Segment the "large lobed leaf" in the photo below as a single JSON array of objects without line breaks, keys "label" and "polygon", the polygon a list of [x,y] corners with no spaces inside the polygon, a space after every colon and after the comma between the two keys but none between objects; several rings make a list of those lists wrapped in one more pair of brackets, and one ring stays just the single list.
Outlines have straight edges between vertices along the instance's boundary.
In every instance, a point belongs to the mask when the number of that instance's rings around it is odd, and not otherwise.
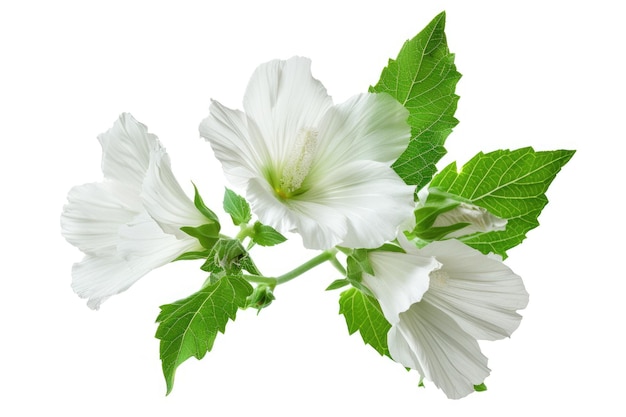
[{"label": "large lobed leaf", "polygon": [[416,36],[404,44],[396,60],[389,60],[388,66],[383,69],[379,82],[370,88],[370,92],[390,94],[409,110],[410,115],[408,121],[411,128],[411,139],[406,150],[393,165],[394,169],[407,184],[416,185],[418,190],[428,183],[436,171],[436,164],[446,152],[443,145],[447,137],[458,122],[454,117],[457,105],[458,97],[455,93],[456,84],[462,75],[456,71],[454,56],[448,49],[445,33],[445,11],[437,16]]},{"label": "large lobed leaf", "polygon": [[508,220],[505,230],[480,234],[461,239],[467,244],[485,253],[493,252],[506,258],[506,251],[522,242],[528,231],[538,226],[538,217],[548,200],[545,193],[559,171],[573,157],[574,151],[562,150],[537,152],[529,147],[516,150],[499,150],[485,154],[481,152],[473,158],[459,171],[455,163],[450,164],[434,177],[430,186],[459,196],[474,204],[485,208],[494,215]]},{"label": "large lobed leaf", "polygon": [[387,341],[387,334],[391,326],[384,316],[377,300],[370,296],[363,293],[354,287],[341,293],[340,300],[340,314],[343,314],[348,327],[349,335],[359,331],[364,342],[372,346],[379,354],[389,356]]},{"label": "large lobed leaf", "polygon": [[218,332],[224,333],[227,322],[235,319],[237,310],[246,306],[246,299],[252,292],[252,287],[243,278],[236,276],[226,276],[192,295],[174,303],[161,306],[161,312],[157,318],[159,325],[155,336],[160,340],[160,355],[162,362],[162,367],[167,387],[167,395],[171,392],[177,367],[192,356],[201,359],[211,350]]}]

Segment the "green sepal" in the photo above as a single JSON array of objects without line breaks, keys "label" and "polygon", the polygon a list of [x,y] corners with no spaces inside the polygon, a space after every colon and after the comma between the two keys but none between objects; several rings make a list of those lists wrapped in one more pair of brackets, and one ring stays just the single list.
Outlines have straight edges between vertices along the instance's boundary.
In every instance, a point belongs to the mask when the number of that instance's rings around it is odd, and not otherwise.
[{"label": "green sepal", "polygon": [[287,239],[281,234],[273,228],[269,226],[264,225],[257,221],[253,227],[253,234],[251,238],[253,242],[262,246],[273,246],[285,242]]},{"label": "green sepal", "polygon": [[254,289],[252,293],[247,299],[245,308],[253,308],[257,309],[257,313],[261,311],[264,308],[268,307],[275,299],[272,287],[264,284],[260,284]]},{"label": "green sepal", "polygon": [[207,207],[201,197],[195,184],[192,182],[194,189],[194,204],[197,209],[208,219],[218,224],[219,226],[219,220],[216,214]]},{"label": "green sepal", "polygon": [[392,243],[385,243],[380,247],[374,250],[370,250],[369,252],[374,252],[372,251],[380,252],[378,251],[391,252],[402,253],[406,253],[406,252],[403,248],[396,244]]},{"label": "green sepal", "polygon": [[434,241],[443,240],[447,236],[452,233],[456,231],[464,228],[471,223],[458,223],[453,225],[447,226],[436,227],[432,227],[428,229],[414,232],[415,237],[428,241]]},{"label": "green sepal", "polygon": [[252,286],[243,278],[236,276],[226,276],[213,284],[206,286],[196,293],[184,299],[160,307],[161,311],[156,320],[159,325],[155,336],[160,340],[160,356],[168,394],[172,391],[176,369],[181,364],[192,356],[201,359],[211,350],[218,332],[224,333],[226,324],[230,320],[235,320],[237,310],[245,307],[247,298],[252,292]]},{"label": "green sepal", "polygon": [[191,236],[196,238],[204,248],[211,249],[219,239],[220,223],[211,223],[196,227],[186,226],[180,228],[180,230]]},{"label": "green sepal", "polygon": [[351,288],[341,293],[339,301],[340,307],[339,313],[344,316],[348,328],[349,334],[353,334],[358,330],[364,342],[372,347],[381,355],[389,356],[387,340],[387,334],[392,325],[385,318],[378,302],[375,298],[362,292],[355,288]]},{"label": "green sepal", "polygon": [[432,227],[438,216],[457,207],[462,203],[461,199],[448,193],[444,193],[437,189],[429,187],[428,190],[428,195],[425,201],[421,201],[418,207],[414,212],[414,214],[416,225],[413,231],[417,236],[428,232]]},{"label": "green sepal", "polygon": [[374,93],[388,93],[398,100],[409,112],[408,122],[411,128],[411,138],[407,147],[392,167],[407,184],[416,185],[418,190],[428,183],[437,170],[436,164],[446,152],[444,145],[446,139],[458,122],[454,117],[459,97],[455,93],[456,85],[461,76],[454,63],[454,56],[448,49],[445,32],[445,11],[437,16],[418,34],[412,39],[405,42],[396,59],[390,59],[387,66],[383,69],[379,82],[368,90]]},{"label": "green sepal", "polygon": [[345,287],[345,286],[350,285],[351,282],[347,279],[338,279],[334,281],[324,290],[329,291]]},{"label": "green sepal", "polygon": [[258,270],[248,253],[239,240],[235,239],[225,239],[223,238],[218,240],[212,248],[205,263],[201,267],[202,270],[212,273],[217,273],[224,271],[228,274],[239,274],[243,269],[253,274],[258,275],[262,275]]},{"label": "green sepal", "polygon": [[234,224],[237,225],[248,223],[251,219],[251,210],[247,200],[226,187],[224,196],[223,205],[224,210],[230,215]]},{"label": "green sepal", "polygon": [[187,252],[182,254],[172,261],[172,262],[182,260],[191,260],[202,259],[206,259],[210,252],[210,250],[206,249],[208,250],[200,251],[195,251]]},{"label": "green sepal", "polygon": [[370,275],[374,275],[374,271],[369,260],[369,255],[368,257],[369,249],[355,249],[349,257],[353,260],[361,271],[366,273]]},{"label": "green sepal", "polygon": [[487,387],[484,383],[480,383],[482,384],[474,385],[474,389],[476,392],[480,392],[487,391]]}]

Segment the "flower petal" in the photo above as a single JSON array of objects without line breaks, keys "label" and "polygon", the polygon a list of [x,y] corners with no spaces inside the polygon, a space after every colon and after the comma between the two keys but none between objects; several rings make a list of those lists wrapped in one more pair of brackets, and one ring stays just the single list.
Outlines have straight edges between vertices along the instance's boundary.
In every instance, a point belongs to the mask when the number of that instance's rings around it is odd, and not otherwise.
[{"label": "flower petal", "polygon": [[310,70],[311,62],[308,58],[294,57],[285,61],[274,60],[261,65],[256,69],[251,78],[244,96],[243,105],[246,114],[255,122],[258,127],[260,135],[259,139],[265,141],[271,161],[285,161],[298,134],[301,129],[316,128],[322,117],[333,104],[322,83],[313,77]]},{"label": "flower petal", "polygon": [[281,233],[292,232],[297,232],[301,234],[304,246],[308,248],[315,248],[319,249],[333,247],[341,242],[347,231],[346,217],[338,214],[335,209],[315,202],[300,202],[293,200],[280,201],[267,182],[257,178],[250,181],[246,194],[254,211],[262,223],[273,227]]},{"label": "flower petal", "polygon": [[519,325],[522,317],[515,311],[527,307],[528,296],[521,278],[498,259],[483,254],[455,239],[432,243],[421,249],[420,253],[425,256],[435,256],[443,265],[431,282],[429,290],[424,296],[424,300],[450,315],[464,330],[477,339],[496,340],[509,336]]},{"label": "flower petal", "polygon": [[330,171],[352,161],[361,160],[369,160],[383,162],[389,166],[398,158],[408,145],[410,137],[410,128],[407,122],[409,113],[401,104],[388,94],[374,94],[364,93],[353,97],[344,103],[332,107],[325,115],[319,127],[318,144],[318,152],[311,168],[311,176],[318,170],[325,172]]},{"label": "flower petal", "polygon": [[123,113],[108,131],[98,136],[103,151],[102,162],[102,168],[105,178],[117,180],[139,190],[149,163],[150,152],[161,148],[158,138],[147,131],[147,127],[136,120],[129,113]]},{"label": "flower petal", "polygon": [[87,255],[81,262],[74,264],[72,271],[72,288],[81,298],[88,298],[88,306],[93,309],[98,309],[101,303],[110,297],[124,291],[142,277],[152,270],[172,261],[181,254],[195,249],[198,244],[196,240],[191,238],[180,240],[171,235],[163,233],[159,226],[146,214],[137,216],[131,223],[122,227],[120,231],[121,238],[118,253],[110,256],[97,256]]},{"label": "flower petal", "polygon": [[[294,199],[293,207],[303,207],[311,202],[333,208],[336,216],[346,218],[347,230],[341,237],[341,246],[356,248],[375,248],[396,237],[398,225],[413,215],[414,206],[413,197],[414,188],[408,185],[385,163],[370,161],[354,161],[343,165],[314,179],[306,192]],[[321,225],[330,220],[316,215],[316,219]]]},{"label": "flower petal", "polygon": [[114,254],[119,237],[118,233],[121,226],[130,220],[142,210],[140,201],[135,189],[117,181],[105,181],[107,182],[85,184],[72,188],[68,194],[68,203],[64,206],[61,218],[61,225],[62,233],[68,242],[77,247],[86,254],[97,256],[109,256]]},{"label": "flower petal", "polygon": [[261,172],[271,160],[265,142],[259,139],[258,128],[246,116],[243,112],[225,107],[216,101],[212,101],[210,108],[210,115],[200,123],[200,136],[209,141],[217,159],[221,162],[226,176],[231,183],[244,189],[249,179],[261,176]]},{"label": "flower petal", "polygon": [[198,226],[208,223],[207,219],[202,215],[182,189],[172,172],[169,157],[163,148],[152,153],[149,166],[143,183],[141,196],[145,209],[164,231],[181,239],[189,236],[179,229],[184,226]]},{"label": "flower petal", "polygon": [[385,318],[393,325],[397,324],[400,320],[400,313],[407,311],[413,304],[420,301],[424,293],[428,290],[430,273],[441,266],[434,258],[412,254],[394,252],[377,251],[369,253],[369,260],[376,275],[363,274],[363,282],[372,292],[379,302]]},{"label": "flower petal", "polygon": [[474,391],[474,386],[483,382],[490,372],[487,366],[487,359],[481,352],[477,341],[465,332],[461,328],[452,318],[426,302],[422,301],[413,305],[408,311],[400,314],[400,322],[391,328],[388,334],[388,344],[391,357],[402,365],[416,370],[444,391],[448,398],[456,399],[464,397]]}]

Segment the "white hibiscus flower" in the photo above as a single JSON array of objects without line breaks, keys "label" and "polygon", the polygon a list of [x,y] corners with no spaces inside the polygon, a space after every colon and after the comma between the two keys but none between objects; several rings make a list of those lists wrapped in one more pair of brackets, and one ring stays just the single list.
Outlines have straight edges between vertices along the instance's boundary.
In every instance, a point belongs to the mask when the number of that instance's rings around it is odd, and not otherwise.
[{"label": "white hibiscus flower", "polygon": [[414,188],[406,185],[390,167],[408,145],[410,129],[407,123],[408,111],[388,94],[360,94],[339,105],[334,105],[322,84],[311,76],[309,59],[295,57],[285,61],[272,61],[258,67],[248,84],[243,103],[244,112],[229,109],[215,101],[211,103],[210,114],[200,125],[200,135],[209,141],[229,180],[235,185],[245,189],[247,197],[260,220],[282,232],[299,232],[306,248],[325,249],[338,245],[347,247],[374,248],[395,237],[398,224],[412,215]]},{"label": "white hibiscus flower", "polygon": [[105,181],[77,186],[71,189],[61,217],[62,235],[72,244],[85,253],[84,259],[72,267],[72,287],[79,296],[88,299],[88,306],[95,309],[109,297],[125,290],[148,272],[173,260],[183,253],[202,249],[197,240],[180,231],[180,226],[197,226],[208,223],[207,219],[198,211],[176,181],[171,171],[169,158],[156,137],[148,132],[146,127],[128,114],[122,114],[112,128],[98,137],[103,150],[102,167]]},{"label": "white hibiscus flower", "polygon": [[474,391],[474,385],[481,384],[490,373],[486,358],[481,352],[477,340],[494,340],[508,337],[519,325],[521,317],[515,310],[526,308],[528,296],[520,277],[515,274],[496,257],[485,255],[456,240],[449,240],[431,243],[419,250],[406,240],[400,240],[406,253],[372,252],[369,256],[375,276],[363,274],[363,282],[378,299],[383,313],[392,326],[388,334],[388,346],[391,357],[404,366],[413,369],[442,389],[449,398],[461,398]]}]

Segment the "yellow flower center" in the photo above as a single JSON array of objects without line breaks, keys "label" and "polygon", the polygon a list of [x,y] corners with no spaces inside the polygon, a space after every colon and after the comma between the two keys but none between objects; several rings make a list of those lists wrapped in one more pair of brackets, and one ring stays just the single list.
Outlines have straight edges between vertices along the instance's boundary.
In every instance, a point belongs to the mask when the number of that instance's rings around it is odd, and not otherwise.
[{"label": "yellow flower center", "polygon": [[274,185],[274,189],[277,195],[284,200],[298,194],[306,177],[309,172],[314,159],[318,141],[317,140],[318,132],[313,129],[301,129],[298,133],[289,154],[280,179],[279,183]]}]

